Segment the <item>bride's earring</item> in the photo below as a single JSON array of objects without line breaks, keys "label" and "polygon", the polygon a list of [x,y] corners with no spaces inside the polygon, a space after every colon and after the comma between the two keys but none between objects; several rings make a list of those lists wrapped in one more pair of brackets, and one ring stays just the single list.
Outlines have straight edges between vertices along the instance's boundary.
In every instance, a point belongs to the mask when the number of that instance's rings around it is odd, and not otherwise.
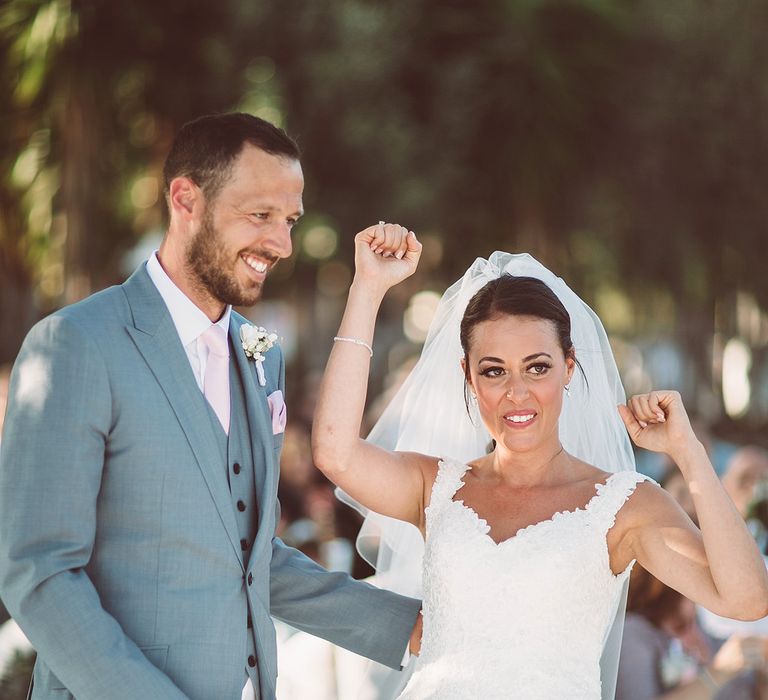
[{"label": "bride's earring", "polygon": [[569,384],[568,384],[564,386],[565,395],[568,396],[570,395],[570,388]]}]

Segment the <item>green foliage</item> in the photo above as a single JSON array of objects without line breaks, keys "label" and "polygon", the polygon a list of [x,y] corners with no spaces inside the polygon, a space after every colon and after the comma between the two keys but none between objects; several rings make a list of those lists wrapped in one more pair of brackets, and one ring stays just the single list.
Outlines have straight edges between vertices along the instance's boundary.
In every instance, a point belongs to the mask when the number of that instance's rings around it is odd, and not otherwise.
[{"label": "green foliage", "polygon": [[[158,174],[171,137],[182,122],[203,113],[241,107],[284,125],[302,144],[307,181],[306,208],[340,233],[339,258],[351,262],[349,236],[379,218],[402,221],[432,239],[435,254],[417,284],[442,288],[474,258],[498,248],[529,251],[570,279],[589,299],[612,299],[611,308],[630,308],[636,333],[653,331],[663,304],[663,327],[676,329],[695,353],[712,329],[714,304],[739,289],[749,290],[764,307],[768,304],[768,278],[754,261],[767,232],[768,199],[761,194],[768,162],[768,45],[763,38],[768,6],[760,0],[739,3],[647,0],[624,4],[602,0],[412,0],[399,4],[352,0],[266,3],[181,1],[115,3],[78,0],[9,0],[0,9],[0,89],[11,99],[11,109],[0,113],[0,280],[15,279],[16,290],[33,287],[38,309],[59,305],[119,278],[118,260],[140,235],[163,224]],[[296,256],[289,276],[275,276],[268,293],[287,296],[301,284],[313,284],[317,262]],[[13,357],[14,340],[0,357]]]}]

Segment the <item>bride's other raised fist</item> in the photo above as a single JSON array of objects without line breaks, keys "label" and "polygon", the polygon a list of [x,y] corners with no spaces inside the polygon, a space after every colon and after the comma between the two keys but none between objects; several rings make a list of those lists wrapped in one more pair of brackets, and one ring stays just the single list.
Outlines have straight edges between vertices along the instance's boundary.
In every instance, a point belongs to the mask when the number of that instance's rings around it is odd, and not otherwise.
[{"label": "bride's other raised fist", "polygon": [[653,451],[665,453],[677,461],[681,458],[684,451],[698,444],[680,394],[672,390],[656,390],[646,393],[632,396],[626,405],[619,406],[619,411],[632,440],[639,447]]}]

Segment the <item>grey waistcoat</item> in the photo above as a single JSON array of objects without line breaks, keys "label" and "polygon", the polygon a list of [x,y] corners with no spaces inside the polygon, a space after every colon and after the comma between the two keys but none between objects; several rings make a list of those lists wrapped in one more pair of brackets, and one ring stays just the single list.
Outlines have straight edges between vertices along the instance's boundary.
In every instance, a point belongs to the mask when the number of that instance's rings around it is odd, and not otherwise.
[{"label": "grey waistcoat", "polygon": [[[215,413],[206,401],[211,419],[215,426],[218,446],[222,461],[222,472],[226,473],[240,537],[240,543],[246,568],[250,550],[258,529],[258,517],[256,497],[255,465],[251,447],[251,438],[245,408],[245,396],[239,371],[235,362],[230,362],[230,429],[228,437],[224,431]],[[259,685],[255,646],[252,629],[251,614],[249,610],[247,620],[243,621],[248,626],[247,645],[243,662],[246,673],[251,679],[257,698]],[[230,353],[237,351],[230,345]]]}]

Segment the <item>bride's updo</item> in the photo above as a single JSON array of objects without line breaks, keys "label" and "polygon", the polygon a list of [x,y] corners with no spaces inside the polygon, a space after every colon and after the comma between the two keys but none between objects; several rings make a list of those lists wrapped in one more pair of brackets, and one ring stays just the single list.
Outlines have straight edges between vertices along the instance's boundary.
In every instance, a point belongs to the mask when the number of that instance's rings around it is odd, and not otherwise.
[{"label": "bride's updo", "polygon": [[553,291],[542,281],[537,278],[505,274],[487,283],[470,299],[461,321],[460,330],[460,340],[465,360],[464,368],[466,381],[470,379],[468,355],[475,327],[481,323],[505,316],[525,316],[550,321],[554,324],[558,340],[565,357],[575,359],[574,347],[571,338],[571,321],[567,310]]},{"label": "bride's updo", "polygon": [[544,282],[536,278],[504,274],[484,285],[470,300],[463,315],[460,327],[460,340],[463,352],[467,358],[471,342],[472,332],[478,324],[504,316],[526,316],[554,322],[560,345],[565,357],[573,357],[573,343],[571,339],[571,322],[569,314],[560,300]]}]

